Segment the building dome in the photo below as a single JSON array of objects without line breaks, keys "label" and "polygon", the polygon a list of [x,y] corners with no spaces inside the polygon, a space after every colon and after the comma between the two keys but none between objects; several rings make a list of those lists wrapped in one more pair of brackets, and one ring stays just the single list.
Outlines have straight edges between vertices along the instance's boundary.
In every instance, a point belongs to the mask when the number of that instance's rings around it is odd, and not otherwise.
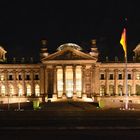
[{"label": "building dome", "polygon": [[70,48],[68,47],[78,50],[82,50],[82,49],[79,45],[72,43],[65,43],[67,44],[63,44],[58,47],[57,50],[60,50],[58,51],[65,49],[66,48]]}]

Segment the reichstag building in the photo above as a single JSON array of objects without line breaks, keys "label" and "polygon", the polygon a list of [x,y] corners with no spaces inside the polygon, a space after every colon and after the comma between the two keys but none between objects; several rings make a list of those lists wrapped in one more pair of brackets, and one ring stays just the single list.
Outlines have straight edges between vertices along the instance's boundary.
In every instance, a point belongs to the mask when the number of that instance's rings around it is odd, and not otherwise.
[{"label": "reichstag building", "polygon": [[[139,99],[140,91],[140,65],[139,61],[140,51],[140,45],[137,45],[134,50],[135,56],[133,62],[128,62],[127,67],[127,74],[126,76],[125,69],[125,63],[117,61],[111,62],[99,62],[98,58],[99,54],[98,49],[96,45],[96,40],[92,40],[91,51],[87,53],[78,45],[73,43],[69,43],[63,44],[57,48],[56,52],[51,54],[47,51],[46,42],[45,40],[41,42],[43,43],[40,53],[40,63],[32,63],[28,64],[22,63],[6,63],[5,53],[6,55],[7,51],[2,47],[0,47],[0,101],[6,103],[9,97],[11,102],[17,102],[20,96],[21,102],[25,102],[29,100],[38,99],[41,101],[46,101],[49,99],[53,101],[66,100],[72,99],[75,100],[81,100],[85,101],[89,99],[89,100],[96,101],[103,99],[108,102],[116,104],[125,97],[127,88],[127,93],[129,99],[133,102],[140,103],[140,97]],[[125,77],[127,76],[127,87],[125,83]]]}]

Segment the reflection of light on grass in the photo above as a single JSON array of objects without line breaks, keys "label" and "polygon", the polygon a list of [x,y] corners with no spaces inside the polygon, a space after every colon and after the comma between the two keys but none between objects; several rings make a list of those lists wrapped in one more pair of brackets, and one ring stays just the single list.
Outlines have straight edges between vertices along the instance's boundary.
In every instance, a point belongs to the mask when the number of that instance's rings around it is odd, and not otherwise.
[{"label": "reflection of light on grass", "polygon": [[105,106],[105,104],[103,100],[100,100],[99,102],[99,106],[100,108],[104,108]]},{"label": "reflection of light on grass", "polygon": [[33,101],[33,109],[36,110],[40,108],[39,105],[40,105],[40,101]]}]

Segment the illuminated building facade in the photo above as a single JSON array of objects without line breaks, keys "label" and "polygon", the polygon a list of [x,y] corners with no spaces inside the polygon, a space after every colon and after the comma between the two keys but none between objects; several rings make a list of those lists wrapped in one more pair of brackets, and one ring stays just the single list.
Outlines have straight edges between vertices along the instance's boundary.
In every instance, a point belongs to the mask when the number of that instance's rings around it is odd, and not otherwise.
[{"label": "illuminated building facade", "polygon": [[[43,46],[41,50],[40,55],[41,62],[36,64],[16,64],[18,63],[12,64],[5,63],[5,55],[6,51],[0,46],[0,58],[1,62],[0,67],[0,101],[5,102],[10,98],[10,102],[17,102],[20,96],[20,101],[24,101],[36,99],[43,101],[47,100],[48,98],[53,100],[66,99],[77,99],[81,100],[87,99],[91,99],[94,101],[98,101],[102,99],[116,103],[120,102],[126,94],[125,91],[126,91],[125,76],[126,78],[125,69],[125,63],[120,62],[116,60],[112,63],[108,62],[98,62],[98,50],[96,46],[96,40],[93,40],[91,50],[89,53],[84,53],[81,47],[75,44],[71,43],[67,43],[59,46],[55,53],[49,54],[46,47],[46,41],[42,42]],[[140,54],[140,44],[134,49],[135,55],[133,62],[128,63],[127,75],[128,79],[128,93],[129,99],[135,102],[140,102],[139,98],[140,92],[140,63],[138,63]]]}]

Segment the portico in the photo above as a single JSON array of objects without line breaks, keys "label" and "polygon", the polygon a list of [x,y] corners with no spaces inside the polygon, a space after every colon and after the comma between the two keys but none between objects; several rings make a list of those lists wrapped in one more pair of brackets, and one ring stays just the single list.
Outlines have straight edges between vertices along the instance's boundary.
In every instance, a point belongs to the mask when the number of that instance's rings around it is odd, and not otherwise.
[{"label": "portico", "polygon": [[49,55],[43,59],[42,58],[42,63],[47,66],[45,72],[47,73],[44,75],[48,75],[48,78],[46,77],[48,79],[53,79],[53,80],[52,84],[50,80],[47,81],[48,88],[46,91],[46,92],[48,95],[53,94],[50,96],[57,98],[74,98],[91,97],[93,92],[93,80],[92,82],[93,74],[93,67],[95,64],[97,60],[97,58],[88,54],[84,53],[81,51],[82,49],[81,47],[75,44],[69,43],[62,45],[59,47],[57,52]]}]

